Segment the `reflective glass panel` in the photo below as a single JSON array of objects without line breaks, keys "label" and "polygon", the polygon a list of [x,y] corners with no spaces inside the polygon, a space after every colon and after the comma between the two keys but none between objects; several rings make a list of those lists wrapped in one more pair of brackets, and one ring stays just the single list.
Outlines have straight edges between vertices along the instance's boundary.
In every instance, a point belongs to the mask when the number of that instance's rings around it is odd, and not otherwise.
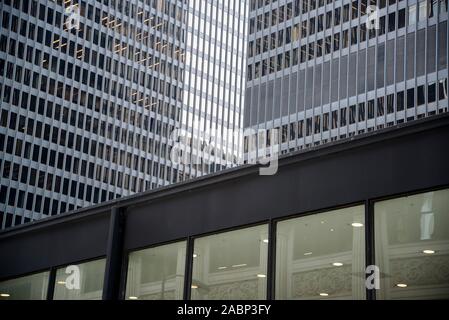
[{"label": "reflective glass panel", "polygon": [[102,299],[103,284],[104,280],[105,265],[106,259],[101,259],[84,263],[75,264],[64,267],[57,270],[54,294],[54,300],[98,300]]},{"label": "reflective glass panel", "polygon": [[47,292],[49,276],[49,272],[42,272],[1,282],[0,283],[0,300],[45,300],[47,296]]},{"label": "reflective glass panel", "polygon": [[175,300],[179,300],[183,298],[184,279],[186,255],[186,241],[151,248],[134,252],[129,255],[129,259],[127,279],[126,299],[135,300]]},{"label": "reflective glass panel", "polygon": [[376,263],[380,269],[380,289],[376,292],[377,299],[449,299],[449,189],[430,192],[375,203],[375,241]]},{"label": "reflective glass panel", "polygon": [[276,287],[275,298],[280,299],[365,299],[365,237],[364,206],[356,206],[282,221],[277,224],[276,241]]},{"label": "reflective glass panel", "polygon": [[191,299],[207,299],[216,300],[231,299],[235,300],[246,299],[266,299],[266,285],[268,242],[268,225],[262,225],[209,236],[196,239],[194,243],[193,270],[192,276]]}]

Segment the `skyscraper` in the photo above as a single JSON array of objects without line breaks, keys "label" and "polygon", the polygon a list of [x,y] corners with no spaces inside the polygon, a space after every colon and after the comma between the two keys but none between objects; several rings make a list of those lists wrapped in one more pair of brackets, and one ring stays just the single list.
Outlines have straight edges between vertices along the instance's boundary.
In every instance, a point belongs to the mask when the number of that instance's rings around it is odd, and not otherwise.
[{"label": "skyscraper", "polygon": [[447,65],[448,45],[447,0],[361,0],[357,1],[337,0],[267,0],[251,0],[250,4],[249,25],[249,38],[244,127],[256,130],[267,130],[278,129],[282,153],[305,148],[448,111],[448,70]]},{"label": "skyscraper", "polygon": [[[1,2],[0,67],[0,91],[1,99],[0,122],[0,229],[165,185],[221,169],[226,165],[218,156],[195,162],[171,162],[171,150],[179,137],[172,134],[178,129],[186,136],[189,159],[204,152],[194,137],[212,128],[218,132],[234,131],[242,126],[242,110],[246,52],[247,4],[235,1],[176,0],[85,0],[6,0]],[[214,134],[216,147],[236,158],[240,157],[240,138],[229,139],[223,135]]]}]

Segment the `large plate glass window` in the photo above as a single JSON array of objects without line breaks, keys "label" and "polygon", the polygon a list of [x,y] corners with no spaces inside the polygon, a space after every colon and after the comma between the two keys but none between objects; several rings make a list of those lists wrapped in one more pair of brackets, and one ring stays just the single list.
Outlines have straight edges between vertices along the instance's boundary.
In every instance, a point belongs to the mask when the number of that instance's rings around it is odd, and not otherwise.
[{"label": "large plate glass window", "polygon": [[0,283],[0,300],[45,300],[47,297],[47,293],[49,278],[49,272],[42,272],[1,282]]},{"label": "large plate glass window", "polygon": [[436,191],[423,193],[411,196],[388,200],[375,203],[375,242],[376,264],[380,269],[380,289],[376,291],[376,298],[381,299],[449,299],[449,189]]},{"label": "large plate glass window", "polygon": [[191,291],[191,299],[227,300],[254,299],[266,299],[267,256],[268,250],[268,225],[263,225],[217,234],[196,239],[194,243],[193,268]]},{"label": "large plate glass window", "polygon": [[364,206],[356,206],[282,221],[277,224],[276,241],[276,285],[275,298],[280,299],[365,299],[365,235]]},{"label": "large plate glass window", "polygon": [[105,267],[105,259],[100,259],[83,263],[74,264],[58,269],[56,273],[56,278],[54,294],[54,300],[101,300],[102,298],[103,287]]},{"label": "large plate glass window", "polygon": [[133,300],[178,300],[183,299],[184,278],[186,255],[186,241],[174,243],[132,252],[129,256],[129,260],[127,278],[126,299]]}]

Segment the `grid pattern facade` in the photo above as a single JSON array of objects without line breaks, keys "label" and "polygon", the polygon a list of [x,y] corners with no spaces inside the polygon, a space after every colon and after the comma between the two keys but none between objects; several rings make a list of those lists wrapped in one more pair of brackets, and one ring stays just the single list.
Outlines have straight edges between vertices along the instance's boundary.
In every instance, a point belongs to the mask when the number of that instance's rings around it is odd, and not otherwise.
[{"label": "grid pattern facade", "polygon": [[[241,126],[240,105],[243,100],[242,81],[246,63],[242,61],[246,56],[246,5],[238,2],[198,0],[131,0],[74,1],[54,0],[4,0],[0,5],[0,218],[1,229],[108,200],[181,181],[223,168],[214,162],[201,168],[170,162],[170,154],[175,142],[170,134],[178,128],[194,131],[194,117],[207,119],[206,124],[220,127]],[[226,52],[231,45],[228,38],[233,38],[232,48],[238,59],[224,63],[218,58],[211,58],[218,52]],[[215,66],[218,78],[199,67],[206,65]],[[79,16],[79,25],[72,29],[70,24],[73,12]],[[210,111],[211,100],[221,109],[222,115]],[[226,150],[238,153],[232,143]],[[214,86],[234,89],[214,91]],[[207,41],[209,46],[206,52],[203,45]]]},{"label": "grid pattern facade", "polygon": [[[357,1],[337,0],[252,0],[250,4],[248,57],[244,123],[245,128],[270,130],[277,129],[282,153],[305,148],[448,111],[447,59],[448,45],[447,0],[362,0]],[[369,28],[367,22],[371,6],[376,6],[378,28]],[[248,150],[248,137],[245,141],[245,154]]]}]

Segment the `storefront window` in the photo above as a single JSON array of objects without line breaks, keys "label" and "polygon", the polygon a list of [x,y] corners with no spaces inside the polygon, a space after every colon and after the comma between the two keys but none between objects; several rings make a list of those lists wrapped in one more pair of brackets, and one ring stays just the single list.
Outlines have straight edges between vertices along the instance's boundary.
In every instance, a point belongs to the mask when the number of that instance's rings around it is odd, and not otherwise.
[{"label": "storefront window", "polygon": [[380,288],[376,293],[378,299],[449,299],[449,189],[431,192],[375,203],[375,241],[376,263],[380,269]]},{"label": "storefront window", "polygon": [[47,297],[47,293],[49,277],[49,272],[44,272],[31,275],[0,282],[0,300],[45,300]]},{"label": "storefront window", "polygon": [[191,299],[227,300],[254,299],[266,299],[267,256],[268,252],[268,225],[263,225],[199,238],[194,241],[193,268],[191,290]]},{"label": "storefront window", "polygon": [[277,224],[276,241],[276,288],[275,295],[276,299],[365,299],[365,236],[364,205],[281,221]]},{"label": "storefront window", "polygon": [[98,300],[102,299],[103,284],[104,280],[105,265],[106,259],[101,259],[84,263],[70,265],[57,270],[56,277],[54,295],[54,300]]},{"label": "storefront window", "polygon": [[178,300],[183,299],[184,278],[186,255],[186,241],[151,248],[134,252],[129,255],[129,260],[127,278],[126,299],[133,300]]}]

